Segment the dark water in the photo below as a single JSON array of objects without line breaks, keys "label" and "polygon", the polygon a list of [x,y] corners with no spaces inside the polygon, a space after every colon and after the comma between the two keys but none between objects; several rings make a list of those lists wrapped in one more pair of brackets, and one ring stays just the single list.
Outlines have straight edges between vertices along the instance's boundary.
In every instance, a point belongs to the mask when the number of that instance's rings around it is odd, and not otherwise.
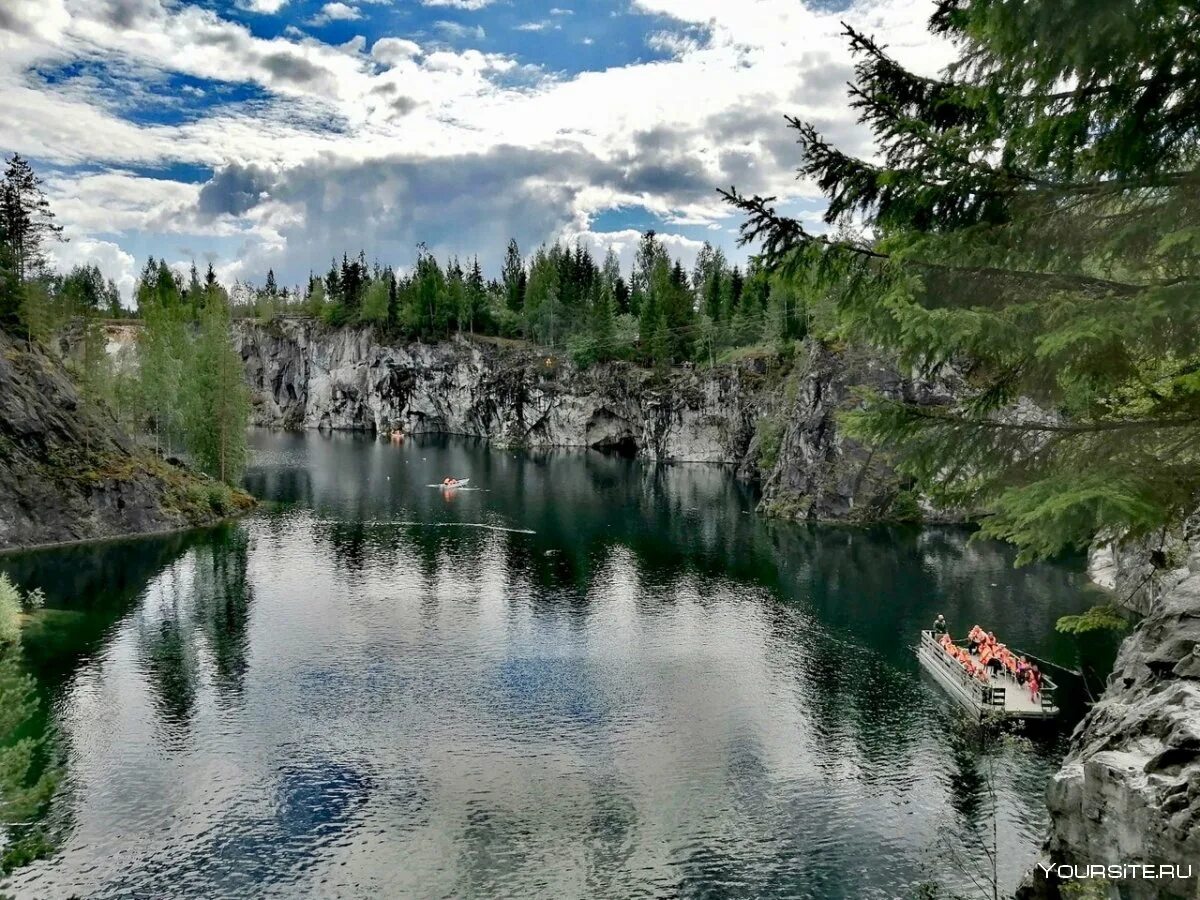
[{"label": "dark water", "polygon": [[[64,841],[58,856],[21,871],[7,886],[19,897],[749,897],[886,898],[912,896],[918,883],[934,879],[970,892],[989,875],[978,841],[990,832],[992,795],[998,808],[1001,882],[1010,887],[1032,858],[1043,822],[1042,792],[1064,748],[1066,728],[1034,734],[1028,746],[983,745],[920,672],[907,646],[939,610],[959,629],[979,620],[1025,650],[1076,667],[1080,648],[1052,630],[1055,618],[1093,603],[1078,563],[1013,569],[1007,548],[968,542],[964,530],[814,528],[765,522],[751,513],[754,497],[719,468],[648,465],[592,454],[522,455],[454,440],[389,444],[364,438],[257,434],[249,487],[272,507],[234,526],[182,536],[0,558],[0,570],[47,590],[51,608],[25,633],[27,664],[44,694],[65,762],[65,778],[47,820]],[[469,476],[475,490],[446,493],[427,487],[447,474]]]}]

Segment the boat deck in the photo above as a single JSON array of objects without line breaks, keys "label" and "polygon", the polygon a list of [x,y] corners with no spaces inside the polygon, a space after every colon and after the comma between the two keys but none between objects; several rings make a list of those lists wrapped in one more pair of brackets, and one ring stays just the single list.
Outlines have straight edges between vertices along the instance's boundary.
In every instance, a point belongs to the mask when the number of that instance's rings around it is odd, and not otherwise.
[{"label": "boat deck", "polygon": [[1048,678],[1043,677],[1043,687],[1038,699],[1034,701],[1028,689],[1006,673],[999,676],[990,675],[987,684],[969,676],[958,661],[949,656],[933,637],[932,632],[923,631],[917,653],[920,662],[948,692],[963,706],[982,717],[989,714],[1022,719],[1049,718],[1057,715],[1059,711],[1054,702],[1055,684]]}]

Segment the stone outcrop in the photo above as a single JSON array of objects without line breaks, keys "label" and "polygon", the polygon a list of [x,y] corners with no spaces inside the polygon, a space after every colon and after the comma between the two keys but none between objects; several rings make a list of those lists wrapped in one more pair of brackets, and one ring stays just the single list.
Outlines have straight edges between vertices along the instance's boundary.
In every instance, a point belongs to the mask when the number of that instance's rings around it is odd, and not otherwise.
[{"label": "stone outcrop", "polygon": [[162,461],[139,447],[117,427],[114,420],[94,405],[83,403],[59,358],[0,331],[0,550],[51,543],[171,530],[211,522],[232,511],[224,506],[229,501],[245,504],[251,501],[181,467]]},{"label": "stone outcrop", "polygon": [[[1105,692],[1073,734],[1069,754],[1046,791],[1052,824],[1042,864],[1190,866],[1191,877],[1112,879],[1126,900],[1200,897],[1200,526],[1194,518],[1181,534],[1166,541],[1101,548],[1093,557],[1092,572],[1116,591],[1115,597],[1146,615],[1123,643]],[[1024,899],[1067,896],[1058,881],[1035,868],[1020,891]]]},{"label": "stone outcrop", "polygon": [[[897,367],[876,353],[854,348],[835,351],[819,343],[809,341],[784,387],[785,399],[778,420],[780,426],[778,458],[764,481],[760,511],[785,518],[871,520],[894,518],[956,519],[961,517],[927,507],[921,509],[885,457],[847,437],[837,423],[838,414],[856,405],[855,390],[865,388],[889,398],[929,405],[948,404],[953,398],[949,381],[931,381],[902,376]],[[910,506],[900,511],[897,500],[907,494]]]}]

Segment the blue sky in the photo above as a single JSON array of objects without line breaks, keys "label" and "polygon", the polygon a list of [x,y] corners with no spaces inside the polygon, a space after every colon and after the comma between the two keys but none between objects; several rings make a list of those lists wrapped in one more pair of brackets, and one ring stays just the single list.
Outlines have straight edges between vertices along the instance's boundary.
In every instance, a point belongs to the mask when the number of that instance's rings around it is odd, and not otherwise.
[{"label": "blue sky", "polygon": [[53,205],[72,240],[53,249],[60,266],[96,261],[128,292],[147,254],[180,265],[212,261],[225,281],[261,282],[271,267],[284,283],[297,283],[347,249],[403,267],[421,240],[441,255],[476,256],[494,273],[510,235],[528,252],[546,240],[586,241],[600,253],[611,245],[628,265],[638,231],[654,227],[687,263],[707,240],[740,261],[748,251],[737,245],[737,221],[715,195],[718,185],[777,195],[783,208],[814,222],[822,209],[814,187],[794,178],[795,146],[782,121],[785,112],[812,120],[844,146],[871,152],[845,101],[845,81],[852,75],[839,23],[844,19],[884,38],[905,62],[932,72],[947,54],[925,32],[929,0],[573,0],[3,0],[0,17],[0,150],[28,155],[46,179]]}]

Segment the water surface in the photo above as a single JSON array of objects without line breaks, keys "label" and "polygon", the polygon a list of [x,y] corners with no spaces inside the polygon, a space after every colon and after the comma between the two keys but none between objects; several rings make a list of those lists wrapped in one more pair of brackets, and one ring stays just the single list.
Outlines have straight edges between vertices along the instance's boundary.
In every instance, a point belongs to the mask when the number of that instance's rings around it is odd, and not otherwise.
[{"label": "water surface", "polygon": [[[186,535],[0,557],[0,569],[47,590],[51,608],[26,632],[26,664],[39,681],[65,762],[64,781],[47,820],[63,839],[59,854],[19,872],[6,887],[18,897],[739,897],[894,898],[934,879],[969,892],[990,875],[979,843],[1000,816],[1000,882],[1009,887],[1032,861],[1044,822],[1043,789],[1063,752],[1066,728],[1036,733],[1027,747],[984,746],[917,666],[907,645],[941,611],[957,631],[979,621],[1027,651],[1077,667],[1078,647],[1052,630],[1057,617],[1094,603],[1078,562],[1014,569],[1007,547],[968,542],[965,530],[819,528],[763,521],[752,513],[755,497],[719,467],[654,466],[592,453],[521,454],[454,439],[411,440],[399,446],[363,437],[256,433],[248,487],[272,504],[236,525]],[[472,491],[445,492],[428,486],[448,475],[470,477]],[[1067,726],[1080,709],[1079,686],[1067,693]]]}]

